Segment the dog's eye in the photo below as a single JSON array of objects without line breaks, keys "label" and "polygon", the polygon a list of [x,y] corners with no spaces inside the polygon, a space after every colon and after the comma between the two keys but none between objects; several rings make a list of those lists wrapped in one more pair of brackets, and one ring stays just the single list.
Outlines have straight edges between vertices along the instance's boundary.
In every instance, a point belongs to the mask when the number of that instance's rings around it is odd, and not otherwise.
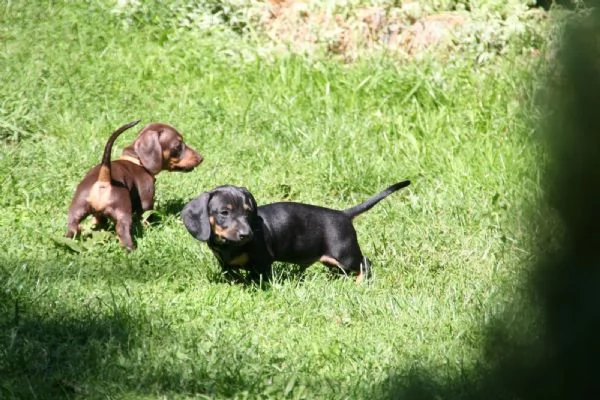
[{"label": "dog's eye", "polygon": [[182,142],[179,142],[177,146],[173,147],[171,150],[171,155],[172,157],[176,157],[180,156],[184,149],[184,146]]},{"label": "dog's eye", "polygon": [[220,216],[227,217],[229,214],[229,210],[225,209],[223,211],[222,209],[219,213]]}]

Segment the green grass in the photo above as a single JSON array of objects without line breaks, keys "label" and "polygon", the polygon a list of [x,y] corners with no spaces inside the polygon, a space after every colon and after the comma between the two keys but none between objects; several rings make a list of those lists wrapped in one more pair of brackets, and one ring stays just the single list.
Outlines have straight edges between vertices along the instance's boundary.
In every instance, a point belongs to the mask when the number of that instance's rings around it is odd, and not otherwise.
[{"label": "green grass", "polygon": [[[289,55],[244,58],[241,54],[253,54],[253,47],[233,37],[161,30],[150,20],[128,25],[95,3],[14,1],[0,5],[0,261],[0,398],[23,398],[391,398],[415,371],[426,371],[436,383],[456,382],[452,392],[436,393],[440,398],[465,396],[472,378],[481,374],[487,323],[503,310],[518,281],[533,259],[530,211],[540,193],[540,169],[544,155],[532,139],[532,94],[536,83],[527,58],[514,54],[477,66],[469,56],[443,61],[434,58],[402,63],[385,54],[351,63]],[[355,222],[362,248],[374,263],[374,281],[368,285],[355,285],[350,279],[331,280],[324,267],[314,264],[303,281],[286,273],[291,266],[277,264],[277,281],[267,290],[224,283],[211,252],[189,235],[178,218],[182,205],[201,192],[225,183],[247,186],[260,204],[286,199],[339,208],[349,207],[403,178],[413,180],[411,187],[391,196]],[[156,210],[160,220],[137,232],[138,250],[129,255],[120,248],[114,235],[86,238],[75,252],[54,242],[65,232],[67,210],[73,191],[86,170],[98,162],[108,134],[121,124],[134,119],[172,123],[206,159],[192,174],[162,173],[157,178]],[[119,138],[114,155],[136,135],[132,130]]]}]

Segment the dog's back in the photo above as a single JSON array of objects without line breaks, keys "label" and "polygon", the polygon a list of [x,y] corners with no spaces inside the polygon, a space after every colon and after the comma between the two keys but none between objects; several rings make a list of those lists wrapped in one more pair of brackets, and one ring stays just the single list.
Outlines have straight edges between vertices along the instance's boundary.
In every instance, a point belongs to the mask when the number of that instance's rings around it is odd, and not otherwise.
[{"label": "dog's back", "polygon": [[[152,187],[154,179],[143,167],[123,160],[113,160],[111,163],[111,185],[117,188],[126,188],[130,193],[132,197],[132,210],[135,212],[141,212],[142,208],[140,200],[139,188]],[[97,181],[102,165],[98,164],[87,172],[85,176],[77,186],[72,204],[82,201],[78,198],[87,199],[93,184]]]},{"label": "dog's back", "polygon": [[307,265],[316,261],[323,255],[331,244],[342,242],[348,239],[356,238],[356,233],[352,224],[352,219],[341,211],[313,205],[291,202],[277,202],[258,207],[258,214],[262,221],[265,238],[270,245],[275,259],[280,261],[296,263],[300,265]]}]

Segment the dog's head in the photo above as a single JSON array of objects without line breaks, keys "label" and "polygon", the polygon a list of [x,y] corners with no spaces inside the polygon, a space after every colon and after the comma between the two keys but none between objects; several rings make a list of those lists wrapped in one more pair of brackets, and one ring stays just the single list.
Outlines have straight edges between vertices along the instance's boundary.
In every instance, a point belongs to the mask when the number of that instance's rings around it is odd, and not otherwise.
[{"label": "dog's head", "polygon": [[123,156],[133,157],[139,160],[140,164],[152,174],[156,176],[161,170],[186,172],[192,170],[203,161],[203,157],[195,150],[184,143],[182,135],[173,127],[169,125],[161,123],[152,123],[145,126],[140,132],[138,136],[132,144],[123,150]]},{"label": "dog's head", "polygon": [[201,241],[205,242],[211,240],[214,244],[239,246],[251,241],[254,236],[253,227],[258,218],[256,201],[250,192],[245,188],[228,185],[224,185],[204,193],[189,202],[182,211],[181,215],[185,226],[192,236]]}]

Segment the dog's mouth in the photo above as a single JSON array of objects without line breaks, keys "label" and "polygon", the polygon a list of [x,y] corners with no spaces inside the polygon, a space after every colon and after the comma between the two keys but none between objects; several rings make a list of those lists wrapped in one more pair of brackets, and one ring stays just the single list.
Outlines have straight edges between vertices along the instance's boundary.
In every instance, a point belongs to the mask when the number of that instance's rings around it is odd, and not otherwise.
[{"label": "dog's mouth", "polygon": [[178,172],[190,172],[194,170],[196,166],[197,165],[189,166],[183,166],[175,165],[170,168],[171,171]]},{"label": "dog's mouth", "polygon": [[181,172],[189,172],[194,170],[196,166],[200,165],[203,161],[203,157],[199,157],[195,159],[190,161],[188,160],[182,160],[178,163],[171,163],[169,166],[170,171]]},{"label": "dog's mouth", "polygon": [[251,241],[252,237],[248,237],[240,239],[234,239],[219,235],[215,235],[215,241],[217,244],[224,245],[230,245],[236,247],[241,246]]}]

